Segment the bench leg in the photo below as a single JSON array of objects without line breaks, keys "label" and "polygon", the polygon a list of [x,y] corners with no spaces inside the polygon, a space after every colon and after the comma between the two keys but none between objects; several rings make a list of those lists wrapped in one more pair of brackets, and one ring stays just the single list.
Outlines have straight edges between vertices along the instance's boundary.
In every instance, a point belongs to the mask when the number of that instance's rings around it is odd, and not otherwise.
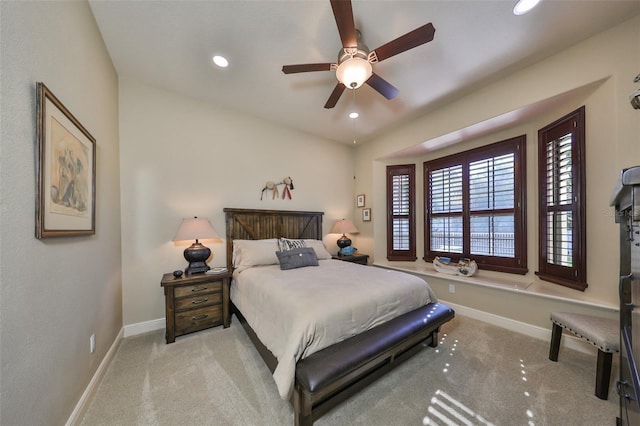
[{"label": "bench leg", "polygon": [[295,386],[293,394],[294,422],[294,426],[310,426],[313,424],[312,411],[312,404],[309,395],[303,390],[297,386]]},{"label": "bench leg", "polygon": [[430,343],[429,341],[429,346],[432,347],[437,347],[438,345],[438,334],[439,328],[430,333],[431,339]]},{"label": "bench leg", "polygon": [[558,356],[561,340],[563,328],[555,323],[553,323],[552,335],[551,338],[549,355],[549,359],[553,361],[558,361]]},{"label": "bench leg", "polygon": [[595,394],[599,399],[608,400],[608,395],[610,380],[612,361],[612,353],[598,350],[597,362],[596,383]]}]

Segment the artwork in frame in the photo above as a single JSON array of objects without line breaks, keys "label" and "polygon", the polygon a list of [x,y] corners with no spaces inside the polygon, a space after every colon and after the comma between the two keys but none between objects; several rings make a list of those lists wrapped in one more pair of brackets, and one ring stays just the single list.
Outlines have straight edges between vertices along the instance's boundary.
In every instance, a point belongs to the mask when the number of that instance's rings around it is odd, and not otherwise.
[{"label": "artwork in frame", "polygon": [[364,208],[362,212],[362,220],[366,222],[367,221],[371,221],[371,208]]},{"label": "artwork in frame", "polygon": [[37,82],[37,112],[36,195],[36,238],[88,235],[95,234],[96,141],[74,116],[42,82]]},{"label": "artwork in frame", "polygon": [[365,195],[363,194],[359,194],[361,195],[357,195],[356,199],[356,203],[357,207],[364,207],[365,205]]}]

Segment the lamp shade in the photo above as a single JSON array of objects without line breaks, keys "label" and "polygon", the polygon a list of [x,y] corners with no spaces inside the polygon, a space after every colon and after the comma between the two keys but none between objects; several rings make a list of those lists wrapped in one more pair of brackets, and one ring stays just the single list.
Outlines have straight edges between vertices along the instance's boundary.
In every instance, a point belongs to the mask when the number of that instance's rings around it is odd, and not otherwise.
[{"label": "lamp shade", "polygon": [[338,233],[342,234],[349,233],[359,233],[357,228],[351,220],[345,219],[337,220],[331,229],[331,233]]},{"label": "lamp shade", "polygon": [[341,62],[336,71],[336,78],[349,89],[356,89],[362,86],[372,75],[372,66],[367,60],[359,57],[353,57]]},{"label": "lamp shade", "polygon": [[202,239],[215,239],[220,238],[213,228],[209,220],[205,218],[184,218],[178,230],[172,241],[196,240],[193,244],[184,250],[184,258],[190,263],[185,270],[186,275],[207,272],[210,268],[206,262],[211,255],[211,250],[202,244],[197,240]]},{"label": "lamp shade", "polygon": [[207,218],[201,218],[196,217],[183,219],[179,228],[172,241],[196,240],[201,239],[215,239],[220,238]]}]

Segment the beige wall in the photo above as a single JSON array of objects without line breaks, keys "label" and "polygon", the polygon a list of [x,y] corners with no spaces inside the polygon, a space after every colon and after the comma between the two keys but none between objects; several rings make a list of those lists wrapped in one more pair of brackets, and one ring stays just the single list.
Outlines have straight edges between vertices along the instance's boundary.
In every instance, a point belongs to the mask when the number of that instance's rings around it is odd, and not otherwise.
[{"label": "beige wall", "polygon": [[[537,130],[582,105],[586,105],[588,278],[589,288],[579,296],[607,305],[617,305],[618,236],[609,202],[611,191],[621,168],[640,164],[640,113],[629,106],[628,95],[636,88],[632,80],[640,70],[640,16],[530,67],[472,93],[459,100],[359,147],[356,156],[356,193],[366,193],[373,203],[373,221],[363,226],[357,244],[374,254],[376,262],[386,261],[385,180],[385,165],[416,162],[418,184],[418,258],[423,257],[422,170],[423,161],[523,134],[527,134],[527,183],[528,259],[529,273],[526,277],[538,287],[572,299],[577,292],[539,281],[533,273],[537,267]],[[542,298],[529,296],[525,293],[514,295],[466,284],[455,294],[448,293],[448,280],[429,278],[441,298],[463,305],[543,327],[548,326],[548,312],[558,308],[558,303]],[[512,128],[499,131],[415,158],[380,160],[395,152],[500,115],[559,96],[552,107]],[[569,310],[583,309],[572,304],[560,303],[560,307]]]},{"label": "beige wall", "polygon": [[[117,77],[87,2],[2,2],[0,6],[1,121],[0,172],[1,203],[0,222],[0,284],[1,386],[0,425],[43,425],[64,424],[122,326],[121,293],[120,214]],[[36,116],[35,89],[37,81],[43,81],[97,140],[96,236],[37,240],[34,236]],[[89,336],[95,332],[97,347],[95,353],[89,354]]]},{"label": "beige wall", "polygon": [[[352,147],[323,140],[227,110],[219,109],[192,99],[126,79],[120,79],[120,103],[124,324],[129,325],[164,318],[164,297],[160,284],[162,274],[187,267],[182,253],[186,245],[178,246],[171,242],[183,217],[208,217],[222,239],[225,234],[223,207],[324,211],[324,233],[328,233],[334,221],[351,215],[354,207],[354,163]],[[261,191],[266,181],[280,181],[286,176],[292,176],[294,185],[291,200],[273,199],[267,195],[260,201]],[[224,266],[226,257],[225,243],[205,243],[214,253],[209,265]],[[334,243],[329,236],[326,245],[332,250]]]}]

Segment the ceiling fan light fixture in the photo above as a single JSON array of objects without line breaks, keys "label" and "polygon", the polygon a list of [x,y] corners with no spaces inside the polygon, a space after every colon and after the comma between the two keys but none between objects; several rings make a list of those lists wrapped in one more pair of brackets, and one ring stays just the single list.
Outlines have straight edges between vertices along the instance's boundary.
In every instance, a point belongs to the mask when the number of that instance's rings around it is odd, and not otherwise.
[{"label": "ceiling fan light fixture", "polygon": [[522,15],[527,13],[535,7],[541,0],[519,0],[514,7],[513,12],[516,15]]},{"label": "ceiling fan light fixture", "polygon": [[370,63],[365,59],[357,57],[352,57],[341,62],[336,71],[336,76],[339,82],[340,82],[350,89],[356,89],[362,86],[371,76],[373,71]]}]

